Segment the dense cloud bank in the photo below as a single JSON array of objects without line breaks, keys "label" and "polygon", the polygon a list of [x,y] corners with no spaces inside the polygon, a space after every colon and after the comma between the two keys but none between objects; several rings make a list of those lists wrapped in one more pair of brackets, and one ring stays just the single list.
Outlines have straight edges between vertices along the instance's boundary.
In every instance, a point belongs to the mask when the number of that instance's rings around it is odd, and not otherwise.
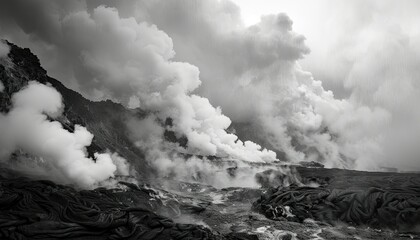
[{"label": "dense cloud bank", "polygon": [[[236,136],[225,131],[233,121],[250,123],[264,139],[289,161],[313,160],[325,163],[328,167],[343,167],[374,170],[384,166],[395,166],[403,169],[418,168],[419,149],[414,145],[420,138],[418,123],[420,116],[414,105],[419,99],[418,73],[419,49],[409,38],[389,38],[398,34],[383,35],[378,45],[376,36],[366,56],[354,61],[352,71],[348,78],[342,79],[351,91],[349,99],[338,99],[308,72],[304,71],[297,62],[310,52],[304,42],[305,38],[292,30],[292,20],[285,14],[262,16],[260,23],[247,27],[243,25],[239,8],[229,1],[191,0],[161,1],[142,0],[121,2],[111,1],[100,2],[108,6],[100,6],[95,2],[73,1],[59,2],[51,1],[27,2],[23,1],[3,2],[0,33],[2,37],[33,49],[51,74],[91,99],[111,99],[130,107],[140,107],[152,112],[162,121],[169,117],[175,122],[170,130],[188,138],[188,153],[238,158],[247,161],[272,161],[276,159],[274,152],[262,149],[256,143],[239,141]],[[136,133],[144,137],[150,134],[139,129],[154,121],[133,120],[130,124]],[[137,138],[140,147],[159,146]],[[151,134],[161,133],[159,129]]]},{"label": "dense cloud bank", "polygon": [[[322,1],[313,15],[326,15],[312,20],[305,15],[305,21],[318,21],[319,28],[310,29],[311,36],[315,35],[317,39],[308,39],[312,46],[318,46],[307,62],[303,57],[309,53],[302,36],[292,31],[292,21],[284,14],[263,16],[259,23],[247,27],[242,24],[239,7],[228,1],[174,1],[170,2],[145,0],[135,2],[136,8],[125,8],[126,4],[116,6],[129,15],[135,15],[138,20],[153,22],[173,39],[177,59],[190,62],[199,67],[202,85],[197,91],[202,95],[208,97],[213,104],[220,105],[225,113],[236,122],[250,122],[260,128],[261,138],[268,139],[278,150],[286,152],[288,160],[313,160],[325,162],[329,166],[334,166],[373,170],[385,166],[397,167],[404,170],[419,169],[417,157],[420,153],[415,145],[420,135],[418,127],[419,116],[415,105],[418,101],[419,79],[418,66],[420,49],[417,43],[420,36],[416,26],[418,2],[408,0],[402,4],[385,1],[355,1],[350,2]],[[317,76],[326,77],[330,86],[331,81],[340,82],[346,89],[337,89],[340,97],[347,91],[348,99],[337,99],[333,93],[324,89],[320,81],[315,80],[311,74],[304,71],[296,62],[302,61],[304,65],[316,70]],[[315,5],[319,4],[298,2],[300,9],[302,4]]]},{"label": "dense cloud bank", "polygon": [[[93,135],[82,126],[76,125],[73,133],[65,130],[59,122],[50,120],[47,118],[55,118],[61,115],[63,107],[61,95],[54,88],[35,82],[30,82],[28,86],[13,95],[12,100],[13,108],[6,114],[0,114],[0,159],[5,161],[12,166],[21,170],[26,170],[32,174],[38,172],[40,176],[60,182],[74,184],[84,188],[92,188],[114,176],[114,174],[128,175],[128,166],[125,160],[116,154],[102,153],[95,153],[95,159],[88,158],[86,148],[92,143]],[[9,156],[17,150],[22,150],[36,157],[29,161],[21,158],[19,162],[8,161]]]},{"label": "dense cloud bank", "polygon": [[[172,118],[174,123],[172,130],[187,137],[189,141],[188,152],[209,155],[230,156],[250,161],[272,161],[276,159],[274,152],[263,150],[260,146],[250,142],[240,142],[234,134],[228,134],[225,130],[231,123],[230,119],[222,114],[220,108],[213,107],[207,99],[191,93],[201,84],[198,68],[188,63],[172,61],[174,55],[172,39],[154,25],[144,22],[139,23],[133,18],[122,18],[116,9],[100,6],[90,13],[85,10],[78,11],[74,9],[64,14],[55,26],[57,31],[53,38],[42,35],[41,29],[31,28],[30,36],[39,36],[43,42],[48,42],[71,65],[70,76],[61,76],[60,79],[72,79],[85,95],[93,99],[111,99],[132,108],[137,107],[153,112],[161,119]],[[50,2],[46,2],[45,7],[55,5]]]}]

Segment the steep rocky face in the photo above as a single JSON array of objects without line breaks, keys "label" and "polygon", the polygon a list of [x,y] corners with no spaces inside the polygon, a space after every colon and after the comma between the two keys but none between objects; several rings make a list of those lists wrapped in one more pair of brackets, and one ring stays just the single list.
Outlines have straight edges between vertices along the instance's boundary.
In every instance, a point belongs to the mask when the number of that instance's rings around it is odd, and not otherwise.
[{"label": "steep rocky face", "polygon": [[130,117],[142,117],[147,114],[140,109],[132,110],[128,110],[121,105],[110,101],[93,102],[86,99],[80,94],[65,87],[62,83],[55,79],[48,76],[46,70],[41,67],[39,60],[30,50],[21,48],[11,43],[8,43],[11,49],[8,58],[4,65],[0,65],[0,80],[4,86],[3,92],[0,92],[0,112],[8,112],[11,107],[11,96],[16,92],[33,80],[50,85],[57,89],[62,95],[65,108],[62,116],[57,119],[67,130],[73,131],[75,124],[83,125],[95,136],[91,145],[87,150],[90,155],[94,152],[102,152],[108,150],[113,152],[117,152],[134,166],[139,174],[146,177],[146,173],[149,168],[143,152],[133,145],[129,138],[128,130],[125,123]]}]

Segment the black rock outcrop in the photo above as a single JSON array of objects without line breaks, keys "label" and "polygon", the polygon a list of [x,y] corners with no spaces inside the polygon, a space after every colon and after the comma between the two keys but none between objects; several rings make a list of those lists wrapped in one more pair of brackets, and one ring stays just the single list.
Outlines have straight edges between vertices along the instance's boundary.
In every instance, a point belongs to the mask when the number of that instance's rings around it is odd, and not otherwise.
[{"label": "black rock outcrop", "polygon": [[[420,232],[420,176],[415,174],[379,173],[360,172],[334,169],[325,169],[312,170],[300,168],[301,175],[306,179],[330,179],[327,183],[319,187],[293,185],[286,187],[269,188],[253,205],[254,210],[263,214],[271,220],[303,222],[307,219],[312,219],[334,225],[340,222],[357,226],[368,226],[383,229],[393,229],[402,232]],[[309,170],[313,176],[308,176]],[[316,174],[322,177],[314,176]]]},{"label": "black rock outcrop", "polygon": [[133,204],[133,200],[142,200],[143,204],[147,203],[150,196],[146,189],[142,188],[122,190],[118,189],[99,189],[87,191],[77,191],[73,188],[59,185],[49,181],[33,181],[23,178],[6,178],[0,177],[0,239],[142,239],[147,240],[192,239],[225,239],[221,236],[213,234],[210,230],[199,225],[185,224],[178,224],[167,218],[158,215],[144,205]]}]

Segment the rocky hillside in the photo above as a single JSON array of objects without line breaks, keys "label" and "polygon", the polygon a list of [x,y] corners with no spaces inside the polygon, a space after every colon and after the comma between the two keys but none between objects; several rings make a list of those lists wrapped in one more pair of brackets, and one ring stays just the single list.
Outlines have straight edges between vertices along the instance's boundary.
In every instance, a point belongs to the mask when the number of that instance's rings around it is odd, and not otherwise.
[{"label": "rocky hillside", "polygon": [[95,136],[93,140],[92,145],[88,147],[89,154],[96,152],[102,152],[108,149],[113,152],[117,152],[134,166],[140,175],[145,175],[148,168],[144,154],[137,148],[133,144],[128,138],[129,136],[125,122],[130,117],[136,116],[141,117],[146,114],[139,109],[133,110],[128,110],[121,105],[110,101],[93,102],[86,99],[80,94],[67,88],[59,81],[48,76],[46,70],[41,67],[39,59],[27,48],[23,49],[11,43],[8,43],[11,49],[8,56],[10,60],[5,66],[0,64],[0,80],[4,86],[3,92],[0,92],[0,112],[8,112],[11,107],[11,96],[25,86],[32,80],[51,85],[61,93],[65,107],[62,118],[56,119],[68,130],[73,132],[75,123],[84,126]]}]

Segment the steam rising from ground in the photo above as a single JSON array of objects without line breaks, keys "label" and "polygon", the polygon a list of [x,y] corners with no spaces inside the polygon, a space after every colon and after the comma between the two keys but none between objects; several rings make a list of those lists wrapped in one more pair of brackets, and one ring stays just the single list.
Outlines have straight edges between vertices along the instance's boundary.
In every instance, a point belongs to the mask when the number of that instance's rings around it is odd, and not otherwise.
[{"label": "steam rising from ground", "polygon": [[[94,99],[111,99],[132,108],[140,107],[153,113],[152,117],[141,120],[135,119],[128,123],[133,130],[134,139],[164,170],[178,167],[174,156],[160,157],[169,148],[190,153],[233,158],[251,162],[270,162],[276,159],[274,152],[262,149],[257,143],[239,141],[236,136],[225,131],[232,122],[217,106],[236,122],[248,123],[256,130],[258,140],[284,155],[284,160],[295,162],[307,159],[322,162],[330,167],[343,167],[375,170],[382,166],[418,167],[418,148],[415,144],[420,138],[418,123],[420,115],[413,104],[418,102],[419,90],[418,77],[419,47],[405,38],[391,38],[386,34],[371,41],[372,47],[356,61],[349,79],[341,79],[353,91],[349,99],[338,99],[308,72],[304,71],[298,63],[310,51],[304,42],[305,38],[292,30],[292,20],[285,14],[263,16],[260,22],[246,28],[242,22],[239,8],[230,1],[183,1],[143,0],[134,2],[106,2],[116,8],[97,6],[91,2],[67,2],[43,1],[40,5],[17,0],[3,7],[2,20],[4,26],[0,32],[11,40],[34,49],[52,75]],[[188,137],[187,150],[162,142],[163,126],[158,126],[150,132],[143,129],[169,117],[175,122],[170,128],[179,136]],[[398,60],[390,64],[383,60],[391,58]],[[23,14],[22,5],[32,9]],[[38,24],[33,24],[32,19],[37,19]],[[395,88],[399,94],[395,98]]]},{"label": "steam rising from ground", "polygon": [[[173,1],[169,3],[165,1],[145,1],[137,3],[139,12],[129,13],[137,16],[138,21],[148,21],[153,22],[170,34],[175,42],[174,46],[177,53],[176,59],[192,62],[199,67],[203,84],[197,91],[208,98],[214,103],[222,106],[224,111],[236,121],[248,123],[257,130],[257,138],[266,145],[284,154],[284,160],[295,162],[312,160],[325,163],[328,167],[339,167],[360,168],[369,167],[365,163],[379,152],[375,139],[378,133],[371,126],[377,124],[378,128],[388,120],[388,114],[383,110],[353,103],[348,100],[335,99],[333,93],[324,89],[320,81],[315,80],[310,73],[302,70],[297,61],[310,51],[304,44],[304,37],[292,31],[292,22],[286,14],[262,16],[260,23],[247,27],[243,26],[238,7],[228,1],[215,2],[211,1]],[[365,136],[367,128],[372,135]],[[360,140],[366,136],[366,141]]]},{"label": "steam rising from ground", "polygon": [[[140,21],[154,22],[173,39],[177,60],[188,61],[199,67],[203,83],[197,92],[209,98],[213,104],[222,106],[224,112],[236,122],[246,122],[252,124],[262,142],[285,154],[286,159],[291,161],[312,160],[323,162],[329,166],[376,170],[383,166],[397,167],[405,170],[419,169],[418,158],[420,153],[415,145],[420,136],[418,125],[420,118],[415,106],[419,99],[419,72],[417,66],[420,60],[419,34],[417,26],[418,17],[415,11],[419,6],[418,2],[410,1],[400,4],[389,1],[357,1],[347,2],[325,1],[319,9],[325,16],[310,20],[305,14],[305,21],[319,21],[320,26],[310,30],[320,48],[314,50],[315,55],[307,65],[316,67],[319,76],[337,77],[334,81],[343,83],[350,95],[348,99],[336,99],[333,93],[324,89],[320,81],[315,80],[310,73],[306,72],[297,64],[308,51],[302,36],[292,31],[292,21],[284,14],[263,16],[258,24],[247,27],[243,26],[239,7],[229,1],[158,1],[142,0],[127,8],[127,4],[115,4],[128,15],[134,15]],[[295,4],[302,10],[302,2]],[[323,30],[324,25],[329,26]]]},{"label": "steam rising from ground", "polygon": [[0,59],[7,57],[8,54],[10,50],[9,46],[2,41],[0,39]]},{"label": "steam rising from ground", "polygon": [[[65,183],[77,184],[78,186],[86,188],[91,188],[108,179],[116,174],[128,174],[127,164],[125,160],[120,157],[116,154],[100,153],[95,153],[95,160],[87,157],[86,146],[90,145],[94,136],[82,126],[76,125],[74,132],[70,132],[62,128],[60,122],[47,120],[49,118],[55,118],[61,115],[63,107],[61,95],[53,88],[36,82],[30,82],[27,87],[14,94],[12,98],[13,108],[6,114],[0,115],[0,159],[6,159],[16,150],[21,149],[39,158],[38,165],[31,162],[22,162],[19,168],[23,168],[27,165],[34,166],[43,173],[43,177]],[[13,165],[18,163],[9,163]]]},{"label": "steam rising from ground", "polygon": [[[185,150],[176,143],[172,143],[165,141],[162,137],[164,133],[165,129],[155,116],[151,115],[143,119],[130,119],[127,125],[132,130],[130,136],[135,145],[143,150],[146,154],[146,159],[149,159],[151,164],[157,171],[159,182],[161,185],[165,178],[170,181],[174,179],[179,181],[196,182],[207,184],[220,188],[229,187],[258,187],[261,185],[255,181],[254,176],[259,173],[268,169],[273,169],[273,166],[261,164],[261,165],[256,164],[252,165],[247,160],[239,160],[234,158],[214,159],[200,156],[189,156],[185,154]],[[284,177],[284,184],[299,183],[297,176],[291,169],[284,167],[278,167],[278,176]]]},{"label": "steam rising from ground", "polygon": [[85,10],[68,12],[57,27],[61,30],[58,37],[52,43],[67,57],[74,69],[71,76],[87,96],[92,96],[96,99],[111,99],[121,103],[128,107],[139,107],[153,112],[161,119],[172,118],[174,123],[172,130],[187,137],[189,141],[188,152],[206,155],[231,156],[248,161],[272,161],[276,159],[274,152],[263,149],[258,145],[251,142],[241,142],[234,134],[228,134],[225,130],[231,123],[230,119],[222,114],[220,108],[214,108],[207,99],[191,93],[201,84],[198,76],[199,72],[196,67],[188,63],[172,61],[174,55],[173,46],[171,38],[155,26],[145,22],[137,23],[134,18],[121,18],[116,9],[101,6],[94,9],[91,14]]}]

